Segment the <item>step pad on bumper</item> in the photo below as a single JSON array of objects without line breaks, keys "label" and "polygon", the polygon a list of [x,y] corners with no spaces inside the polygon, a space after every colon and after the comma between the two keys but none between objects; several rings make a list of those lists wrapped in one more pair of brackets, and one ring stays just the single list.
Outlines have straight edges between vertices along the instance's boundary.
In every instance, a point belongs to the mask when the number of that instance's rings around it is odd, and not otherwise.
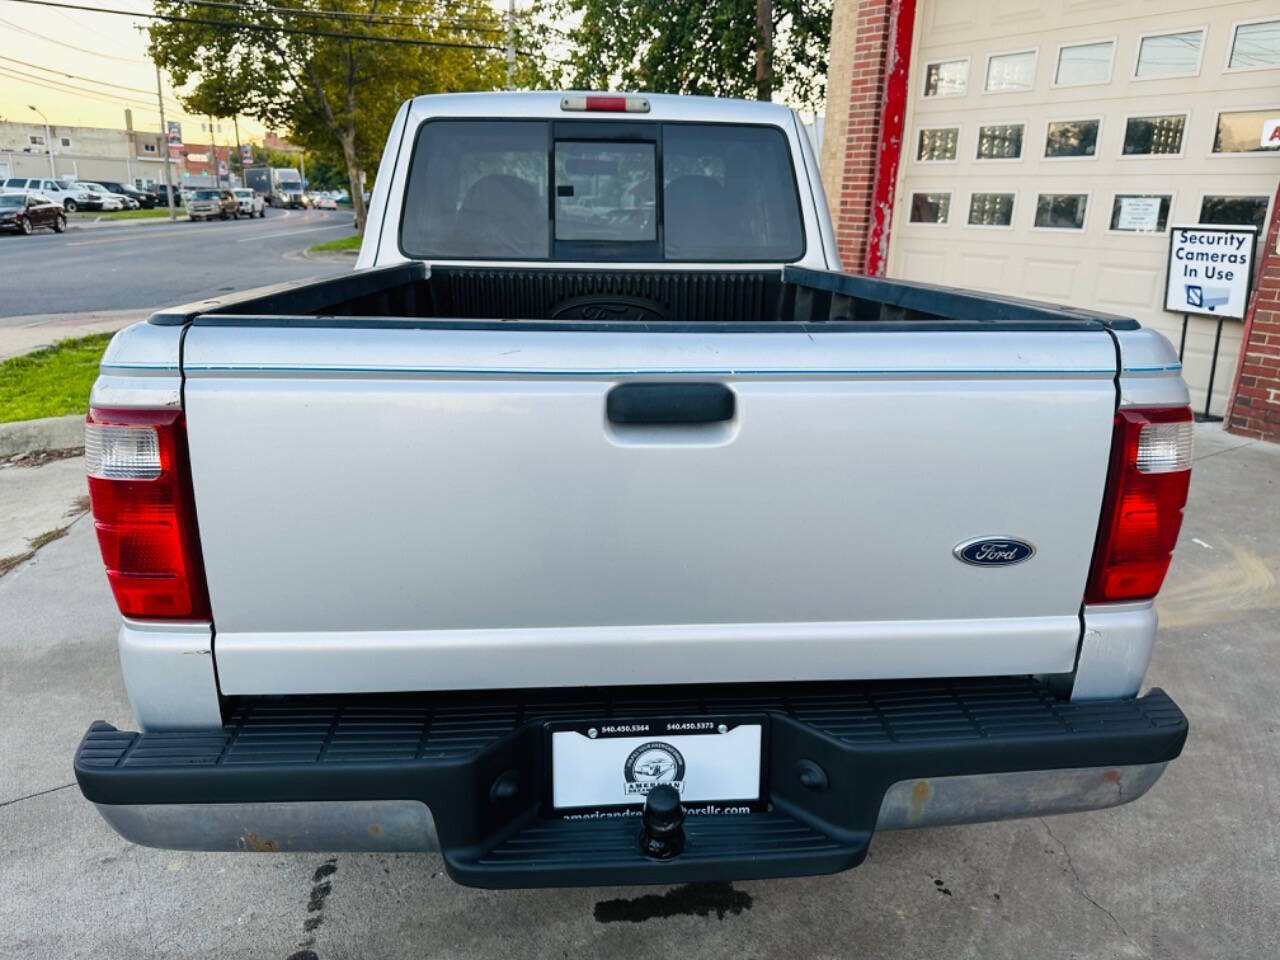
[{"label": "step pad on bumper", "polygon": [[638,852],[639,817],[592,820],[535,820],[493,848],[475,857],[455,857],[450,865],[457,880],[485,885],[486,878],[504,878],[503,886],[519,886],[522,874],[533,884],[545,883],[549,875],[570,876],[575,884],[600,885],[671,882],[672,868],[677,866],[680,882],[709,882],[738,878],[740,871],[726,870],[727,865],[753,864],[760,875],[777,876],[835,872],[856,865],[864,856],[870,835],[837,841],[810,826],[777,811],[741,815],[693,816],[685,820],[686,844],[677,862],[648,860]]},{"label": "step pad on bumper", "polygon": [[[86,798],[114,805],[416,800],[429,806],[449,871],[458,881],[481,886],[546,886],[591,883],[672,882],[822,873],[853,866],[863,858],[885,793],[894,783],[922,778],[1165,763],[1178,755],[1187,733],[1186,717],[1162,690],[1138,699],[1073,703],[1058,700],[1040,683],[1024,678],[428,694],[378,697],[260,699],[235,702],[221,731],[136,734],[95,723],[76,752],[76,774]],[[768,809],[744,815],[688,817],[686,852],[661,864],[643,858],[635,841],[639,818],[555,819],[546,816],[547,770],[545,723],[552,721],[698,717],[764,715],[769,723],[765,754]],[[829,789],[815,791],[800,784],[796,771],[801,760],[819,765],[831,779]],[[500,777],[516,785],[514,791],[495,792]]]}]

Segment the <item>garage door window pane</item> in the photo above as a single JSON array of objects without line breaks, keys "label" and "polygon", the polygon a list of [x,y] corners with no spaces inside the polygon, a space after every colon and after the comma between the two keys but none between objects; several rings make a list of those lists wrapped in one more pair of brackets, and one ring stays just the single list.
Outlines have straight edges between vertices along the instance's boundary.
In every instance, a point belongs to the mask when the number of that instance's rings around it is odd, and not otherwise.
[{"label": "garage door window pane", "polygon": [[1277,147],[1272,146],[1264,147],[1261,142],[1263,127],[1266,120],[1280,117],[1280,109],[1254,111],[1222,112],[1218,117],[1213,147],[1213,153],[1277,152]]},{"label": "garage door window pane", "polygon": [[1138,117],[1127,119],[1123,149],[1123,155],[1164,155],[1181,154],[1186,115],[1170,115],[1168,116]]},{"label": "garage door window pane", "polygon": [[1014,193],[976,193],[971,196],[968,220],[969,225],[998,226],[1009,226],[1012,221]]},{"label": "garage door window pane", "polygon": [[1145,233],[1155,233],[1162,232],[1166,229],[1171,201],[1171,195],[1115,195],[1113,202],[1110,226],[1111,231]]},{"label": "garage door window pane", "polygon": [[1237,27],[1229,60],[1229,68],[1272,67],[1280,66],[1280,19],[1261,23],[1243,24]]},{"label": "garage door window pane", "polygon": [[956,96],[965,94],[967,89],[968,60],[954,60],[928,64],[926,70],[924,96],[929,97],[940,96]]},{"label": "garage door window pane", "polygon": [[979,131],[976,158],[980,160],[989,159],[1015,159],[1021,156],[1024,129],[1024,124],[997,124],[980,127]]},{"label": "garage door window pane", "polygon": [[1083,44],[1064,47],[1060,50],[1055,76],[1055,83],[1062,85],[1080,85],[1106,83],[1110,78],[1114,46],[1113,40],[1097,43]]},{"label": "garage door window pane", "polygon": [[1069,229],[1083,229],[1087,203],[1087,194],[1040,194],[1037,199],[1034,226],[1044,228]]},{"label": "garage door window pane", "polygon": [[1203,31],[1196,30],[1187,32],[1145,37],[1141,40],[1135,74],[1138,78],[1193,75],[1198,70]]},{"label": "garage door window pane", "polygon": [[1057,157],[1076,157],[1093,156],[1095,152],[1100,120],[1083,120],[1081,121],[1064,121],[1052,122],[1048,124],[1044,157],[1048,158]]},{"label": "garage door window pane", "polygon": [[991,56],[988,61],[985,91],[990,92],[1032,90],[1034,84],[1036,54],[1035,50]]},{"label": "garage door window pane", "polygon": [[947,161],[956,160],[959,128],[940,128],[938,129],[922,129],[919,133],[917,151],[917,159],[921,161]]},{"label": "garage door window pane", "polygon": [[951,195],[947,193],[914,193],[911,198],[910,221],[914,223],[934,223],[943,224],[948,222]]},{"label": "garage door window pane", "polygon": [[1268,196],[1205,196],[1202,201],[1199,222],[1203,224],[1242,225],[1254,225],[1262,232],[1267,210]]}]

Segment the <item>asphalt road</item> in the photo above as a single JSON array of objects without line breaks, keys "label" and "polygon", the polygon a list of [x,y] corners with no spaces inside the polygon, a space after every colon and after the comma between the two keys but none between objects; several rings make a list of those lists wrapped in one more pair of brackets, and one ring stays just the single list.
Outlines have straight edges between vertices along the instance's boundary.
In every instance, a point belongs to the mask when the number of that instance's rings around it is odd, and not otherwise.
[{"label": "asphalt road", "polygon": [[1089,814],[878,835],[862,868],[837,876],[704,887],[487,892],[459,888],[445,877],[439,856],[194,854],[133,847],[116,836],[81,797],[70,773],[71,752],[91,719],[133,723],[116,664],[115,633],[118,624],[87,519],[0,580],[0,957],[43,960],[181,957],[289,960],[516,957],[847,958],[1101,960],[1120,958],[1273,960],[1280,932],[1280,711],[1277,624],[1280,620],[1280,449],[1200,428],[1188,513],[1171,574],[1159,603],[1163,629],[1148,682],[1168,689],[1190,716],[1192,732],[1184,754],[1147,796],[1126,807]]},{"label": "asphalt road", "polygon": [[327,275],[342,267],[290,256],[314,244],[351,235],[351,211],[285,210],[268,209],[266,219],[168,223],[132,222],[70,230],[60,235],[44,230],[29,236],[0,234],[0,318],[54,313],[146,309],[185,303],[217,294],[290,280]]}]

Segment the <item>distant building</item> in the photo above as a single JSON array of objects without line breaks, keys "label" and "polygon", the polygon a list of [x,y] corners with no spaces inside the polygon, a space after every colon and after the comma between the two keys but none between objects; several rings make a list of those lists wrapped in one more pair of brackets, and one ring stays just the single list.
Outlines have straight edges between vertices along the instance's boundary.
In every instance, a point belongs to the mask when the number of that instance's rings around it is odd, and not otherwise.
[{"label": "distant building", "polygon": [[[48,127],[55,178],[131,182],[141,186],[165,183],[164,162],[167,137],[162,133],[130,129],[131,118],[126,111],[126,129],[52,125]],[[185,142],[176,123],[168,149],[174,185],[198,186],[213,185],[216,172],[224,185],[230,185],[234,145]],[[47,176],[50,172],[50,151],[44,123],[0,121],[0,178],[28,176]]]},{"label": "distant building", "polygon": [[[159,133],[105,128],[50,125],[47,129],[43,123],[0,121],[0,176],[42,176],[50,174],[50,144],[56,178],[97,179],[142,183],[163,182],[164,137]],[[175,162],[173,177],[181,179],[180,166]]]},{"label": "distant building", "polygon": [[290,142],[281,137],[275,131],[269,131],[265,134],[263,144],[264,148],[285,151],[296,151],[300,149]]},{"label": "distant building", "polygon": [[[234,153],[234,146],[220,144],[215,146],[186,142],[180,150],[175,150],[175,156],[182,160],[181,181],[184,185],[193,186],[213,185],[215,173],[221,178],[221,183],[225,186],[230,185],[229,175],[231,171],[230,160]],[[215,154],[217,165],[215,169]]]}]

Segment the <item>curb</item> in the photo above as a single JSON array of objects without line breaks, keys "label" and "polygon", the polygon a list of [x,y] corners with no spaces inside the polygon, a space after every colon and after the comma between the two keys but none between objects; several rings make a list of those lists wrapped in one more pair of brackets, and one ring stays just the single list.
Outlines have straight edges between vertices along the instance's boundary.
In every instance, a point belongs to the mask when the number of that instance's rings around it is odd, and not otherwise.
[{"label": "curb", "polygon": [[[353,266],[359,255],[359,250],[343,251],[313,252],[309,250],[302,250],[292,254],[297,258],[316,262],[341,264]],[[285,257],[290,257],[290,253],[286,253]]]},{"label": "curb", "polygon": [[133,226],[141,227],[158,224],[190,223],[189,218],[184,214],[179,214],[174,221],[170,221],[167,216],[160,216],[151,218],[115,219],[98,217],[77,221],[68,221],[67,231],[95,230],[108,227]]},{"label": "curb", "polygon": [[65,416],[13,422],[0,424],[0,459],[46,450],[56,450],[80,447],[84,442],[85,414],[74,414]]}]

